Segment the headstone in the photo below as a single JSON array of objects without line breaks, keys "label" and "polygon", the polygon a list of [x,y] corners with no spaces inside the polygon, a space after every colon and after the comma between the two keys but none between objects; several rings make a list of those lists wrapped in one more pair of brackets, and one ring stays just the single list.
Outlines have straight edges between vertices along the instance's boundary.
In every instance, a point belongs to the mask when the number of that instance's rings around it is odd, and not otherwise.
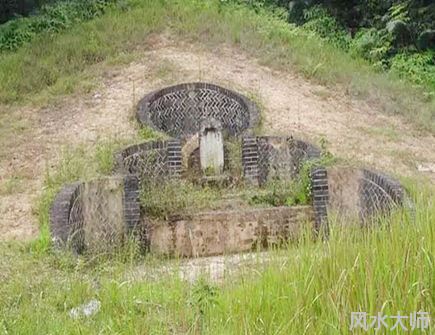
[{"label": "headstone", "polygon": [[215,175],[223,173],[224,161],[224,149],[222,131],[222,127],[220,122],[214,119],[210,118],[205,120],[201,123],[200,136],[200,162],[201,168],[206,175]]}]

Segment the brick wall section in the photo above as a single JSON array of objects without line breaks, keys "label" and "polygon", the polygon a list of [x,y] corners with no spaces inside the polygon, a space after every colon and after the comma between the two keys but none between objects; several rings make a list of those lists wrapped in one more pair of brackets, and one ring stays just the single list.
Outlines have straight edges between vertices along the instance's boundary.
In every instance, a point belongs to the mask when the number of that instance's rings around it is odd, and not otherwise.
[{"label": "brick wall section", "polygon": [[139,188],[138,177],[130,175],[124,177],[124,217],[126,226],[128,231],[132,231],[136,229],[139,223],[140,219],[140,209],[139,192]]},{"label": "brick wall section", "polygon": [[156,141],[146,142],[128,147],[115,155],[116,167],[116,171],[120,174],[130,174],[137,175],[140,180],[155,180],[167,178],[179,178],[182,171],[182,163],[181,140],[177,139],[173,139],[166,141]]},{"label": "brick wall section", "polygon": [[256,137],[244,137],[242,140],[242,154],[243,170],[245,179],[249,181],[252,184],[258,184],[259,175],[258,158],[258,146]]},{"label": "brick wall section", "polygon": [[[78,254],[84,251],[83,221],[83,215],[82,211],[83,205],[81,197],[81,191],[85,185],[84,183],[75,183],[73,184],[64,186],[56,196],[50,211],[50,227],[52,239],[55,247],[59,248],[64,247],[69,247]],[[127,233],[134,232],[139,225],[140,219],[139,186],[137,177],[131,175],[123,177],[123,215]]]},{"label": "brick wall section", "polygon": [[185,137],[190,136],[198,132],[200,128],[201,120],[212,117],[220,121],[225,131],[234,136],[244,133],[258,124],[260,116],[257,105],[244,96],[232,91],[216,85],[204,83],[189,83],[168,87],[151,93],[145,96],[138,104],[137,116],[138,122],[164,132],[173,137]]},{"label": "brick wall section", "polygon": [[168,153],[167,158],[168,160],[167,165],[168,163],[169,176],[173,178],[178,178],[181,176],[182,168],[182,150],[181,141],[178,139],[172,139],[167,142],[167,147]]},{"label": "brick wall section", "polygon": [[50,209],[50,228],[53,244],[57,247],[62,247],[66,245],[72,233],[72,226],[70,220],[70,213],[73,203],[78,199],[81,183],[73,183],[65,186],[58,192]]},{"label": "brick wall section", "polygon": [[169,222],[156,222],[149,224],[150,251],[159,254],[171,255],[181,257],[200,257],[264,249],[282,245],[289,241],[297,240],[306,225],[311,225],[313,218],[312,206],[296,206],[294,207],[253,208],[225,211],[217,211],[198,213],[185,216],[180,216]]},{"label": "brick wall section", "polygon": [[303,153],[305,159],[311,159],[320,158],[321,154],[321,150],[317,147],[310,143],[304,141],[298,140],[293,139],[296,148],[302,153]]},{"label": "brick wall section", "polygon": [[356,218],[363,225],[369,223],[371,219],[377,215],[383,215],[387,214],[396,206],[403,206],[409,210],[413,211],[413,205],[400,182],[382,173],[365,169],[358,169],[346,166],[330,168],[327,174],[329,198],[328,209],[330,210],[341,219],[340,224],[342,225],[351,224]]},{"label": "brick wall section", "polygon": [[312,168],[311,175],[312,200],[315,216],[315,231],[319,233],[328,234],[328,228],[327,211],[329,199],[328,176],[326,168],[321,167]]},{"label": "brick wall section", "polygon": [[[269,137],[261,136],[263,137],[257,137],[258,151],[258,184],[261,185],[267,182],[269,176],[271,165],[272,156],[274,151],[273,147],[269,142]],[[284,177],[289,177],[286,172]],[[285,160],[284,156],[280,158]],[[283,138],[284,142],[286,140]]]},{"label": "brick wall section", "polygon": [[289,179],[293,178],[297,176],[304,161],[320,157],[320,149],[304,141],[296,140],[291,137],[261,136],[256,137],[244,137],[242,143],[242,161],[244,169],[244,174],[247,181],[253,184],[262,185],[272,178]]},{"label": "brick wall section", "polygon": [[360,182],[359,188],[360,202],[360,217],[364,220],[377,213],[388,212],[395,206],[402,206],[405,201],[405,192],[400,182],[384,174],[377,172],[364,169],[362,173],[363,176]]}]

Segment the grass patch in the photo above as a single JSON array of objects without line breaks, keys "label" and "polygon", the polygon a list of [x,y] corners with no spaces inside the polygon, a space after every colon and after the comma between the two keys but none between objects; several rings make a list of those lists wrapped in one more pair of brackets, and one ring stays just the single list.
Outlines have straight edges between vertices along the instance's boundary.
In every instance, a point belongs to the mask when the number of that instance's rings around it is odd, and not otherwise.
[{"label": "grass patch", "polygon": [[292,180],[273,180],[260,187],[250,186],[240,183],[231,184],[229,187],[200,185],[190,181],[184,180],[171,180],[163,183],[143,182],[141,194],[141,204],[143,209],[147,216],[159,219],[167,219],[172,216],[185,215],[206,211],[227,209],[236,210],[249,207],[274,207],[283,206],[306,205],[310,203],[310,191],[309,180],[302,179],[298,179]]},{"label": "grass patch", "polygon": [[139,130],[139,138],[142,140],[148,141],[153,140],[163,140],[168,139],[168,135],[167,135],[148,126],[144,125]]},{"label": "grass patch", "polygon": [[194,210],[198,211],[211,208],[214,202],[221,198],[223,191],[217,188],[203,187],[199,186],[187,181],[170,181],[163,183],[143,183],[141,195],[141,204],[145,213],[151,217],[156,218],[161,218],[165,219],[172,215],[179,215],[186,214]]},{"label": "grass patch", "polygon": [[24,189],[23,181],[24,183],[24,181],[22,177],[18,175],[16,175],[4,180],[0,185],[0,196],[9,195],[22,192]]},{"label": "grass patch", "polygon": [[146,46],[147,37],[152,33],[166,32],[176,37],[214,47],[224,44],[236,46],[247,53],[260,59],[263,63],[280,70],[296,69],[310,79],[332,86],[341,85],[349,94],[376,104],[382,110],[389,113],[403,115],[423,129],[434,131],[435,100],[424,95],[423,91],[413,87],[393,74],[378,73],[371,68],[370,64],[361,59],[354,59],[349,55],[317,37],[314,33],[308,33],[287,23],[281,18],[265,10],[259,9],[255,11],[244,6],[234,5],[212,0],[163,1],[151,0],[146,2],[130,0],[127,7],[123,10],[112,8],[102,16],[90,21],[75,25],[69,30],[55,36],[41,35],[35,40],[14,53],[0,55],[0,102],[5,103],[24,101],[31,96],[56,86],[55,94],[70,93],[80,88],[84,71],[94,64],[109,63],[123,54],[128,54]]},{"label": "grass patch", "polygon": [[[317,243],[309,238],[303,238],[296,244],[270,254],[270,261],[264,264],[254,262],[252,269],[217,283],[209,281],[206,276],[191,283],[178,279],[178,265],[153,258],[142,260],[131,258],[104,260],[97,263],[85,258],[73,258],[66,255],[48,253],[42,257],[16,245],[0,245],[0,312],[0,328],[3,333],[34,334],[167,334],[257,334],[349,334],[351,312],[360,311],[375,315],[380,311],[385,315],[407,314],[417,311],[425,311],[433,314],[435,310],[434,256],[435,252],[435,205],[433,201],[433,191],[414,184],[412,192],[416,205],[415,220],[405,213],[397,212],[390,218],[384,218],[380,227],[362,230],[354,228],[332,229],[329,242]],[[93,298],[101,302],[101,310],[96,314],[87,318],[73,319],[68,314],[72,308],[88,303]],[[173,269],[169,276],[157,271],[161,267]],[[146,277],[134,277],[139,271],[145,272]],[[387,319],[391,328],[393,320]]]},{"label": "grass patch", "polygon": [[159,219],[167,219],[172,216],[187,215],[203,211],[220,210],[225,209],[238,210],[249,207],[271,207],[301,205],[305,205],[309,203],[309,188],[306,188],[303,193],[299,186],[298,181],[288,181],[276,180],[261,187],[248,187],[241,184],[233,185],[227,188],[221,186],[217,187],[199,185],[192,182],[183,180],[177,181],[172,180],[164,183],[157,183],[150,182],[142,184],[141,201],[142,208],[148,217]]}]

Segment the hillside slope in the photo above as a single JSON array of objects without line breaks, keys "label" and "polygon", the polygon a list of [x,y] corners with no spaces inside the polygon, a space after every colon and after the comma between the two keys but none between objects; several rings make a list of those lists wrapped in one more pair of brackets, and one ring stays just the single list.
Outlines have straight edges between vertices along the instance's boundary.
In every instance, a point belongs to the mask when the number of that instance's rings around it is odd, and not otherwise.
[{"label": "hillside slope", "polygon": [[86,94],[75,94],[42,108],[14,107],[8,110],[9,116],[2,121],[7,130],[2,137],[0,198],[0,239],[32,239],[38,235],[37,212],[37,203],[47,171],[56,166],[64,153],[65,148],[80,148],[87,152],[94,153],[100,143],[117,140],[123,142],[137,141],[137,126],[133,117],[135,104],[147,92],[172,84],[189,81],[205,81],[220,84],[244,93],[254,98],[263,106],[264,132],[270,134],[289,134],[317,143],[326,142],[328,150],[338,157],[354,163],[358,162],[402,176],[429,178],[433,182],[435,178],[434,172],[418,172],[418,165],[430,166],[435,160],[435,136],[418,131],[399,116],[388,116],[379,112],[376,105],[349,97],[345,92],[312,83],[301,77],[292,68],[279,72],[261,64],[259,60],[232,46],[226,45],[213,48],[205,48],[199,44],[176,41],[165,34],[153,34],[145,41],[151,51],[142,51],[136,61],[124,66],[106,67],[100,77],[100,86]]}]

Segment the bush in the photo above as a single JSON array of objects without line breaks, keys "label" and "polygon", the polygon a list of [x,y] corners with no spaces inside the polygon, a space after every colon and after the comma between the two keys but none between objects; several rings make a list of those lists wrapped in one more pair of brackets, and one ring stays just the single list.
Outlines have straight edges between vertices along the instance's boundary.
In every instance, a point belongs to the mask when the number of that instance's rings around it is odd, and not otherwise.
[{"label": "bush", "polygon": [[298,25],[302,25],[305,21],[304,16],[304,11],[306,10],[307,6],[305,2],[300,0],[296,1],[290,1],[290,2],[288,6],[288,15],[289,21]]},{"label": "bush", "polygon": [[75,1],[66,1],[57,3],[54,5],[46,5],[42,7],[37,15],[31,17],[18,19],[10,21],[5,24],[0,26],[0,51],[11,51],[15,50],[25,43],[31,41],[37,34],[45,32],[52,33],[56,33],[70,27],[75,23],[88,20],[103,14],[108,5],[117,0],[77,0]]},{"label": "bush", "polygon": [[0,0],[0,24],[8,21],[22,15],[27,15],[37,8],[42,4],[43,0]]},{"label": "bush", "polygon": [[411,54],[405,53],[399,54],[392,58],[391,65],[391,71],[397,74],[401,77],[411,81],[422,86],[428,86],[432,92],[435,92],[435,51],[426,51],[428,52]]},{"label": "bush", "polygon": [[435,48],[435,30],[427,30],[420,34],[417,44],[419,48],[419,49],[424,50],[430,49],[434,50]]},{"label": "bush", "polygon": [[383,60],[385,60],[387,56],[391,49],[391,36],[384,30],[377,30],[373,28],[360,30],[355,36],[350,45],[350,52],[355,56],[361,57],[370,61],[376,64],[384,64]]},{"label": "bush", "polygon": [[329,14],[327,10],[321,6],[314,6],[304,11],[304,16],[306,23],[302,26],[306,29],[312,31],[316,33],[321,37],[327,40],[336,46],[344,49],[348,49],[350,38],[344,29],[340,26],[335,18]]},{"label": "bush", "polygon": [[202,209],[210,207],[220,196],[220,190],[216,188],[202,187],[187,181],[179,180],[170,180],[166,182],[159,182],[151,181],[143,181],[141,187],[141,202],[142,208],[146,215],[152,218],[157,218],[166,219],[172,215],[181,215],[186,213],[190,213],[194,210]]}]

